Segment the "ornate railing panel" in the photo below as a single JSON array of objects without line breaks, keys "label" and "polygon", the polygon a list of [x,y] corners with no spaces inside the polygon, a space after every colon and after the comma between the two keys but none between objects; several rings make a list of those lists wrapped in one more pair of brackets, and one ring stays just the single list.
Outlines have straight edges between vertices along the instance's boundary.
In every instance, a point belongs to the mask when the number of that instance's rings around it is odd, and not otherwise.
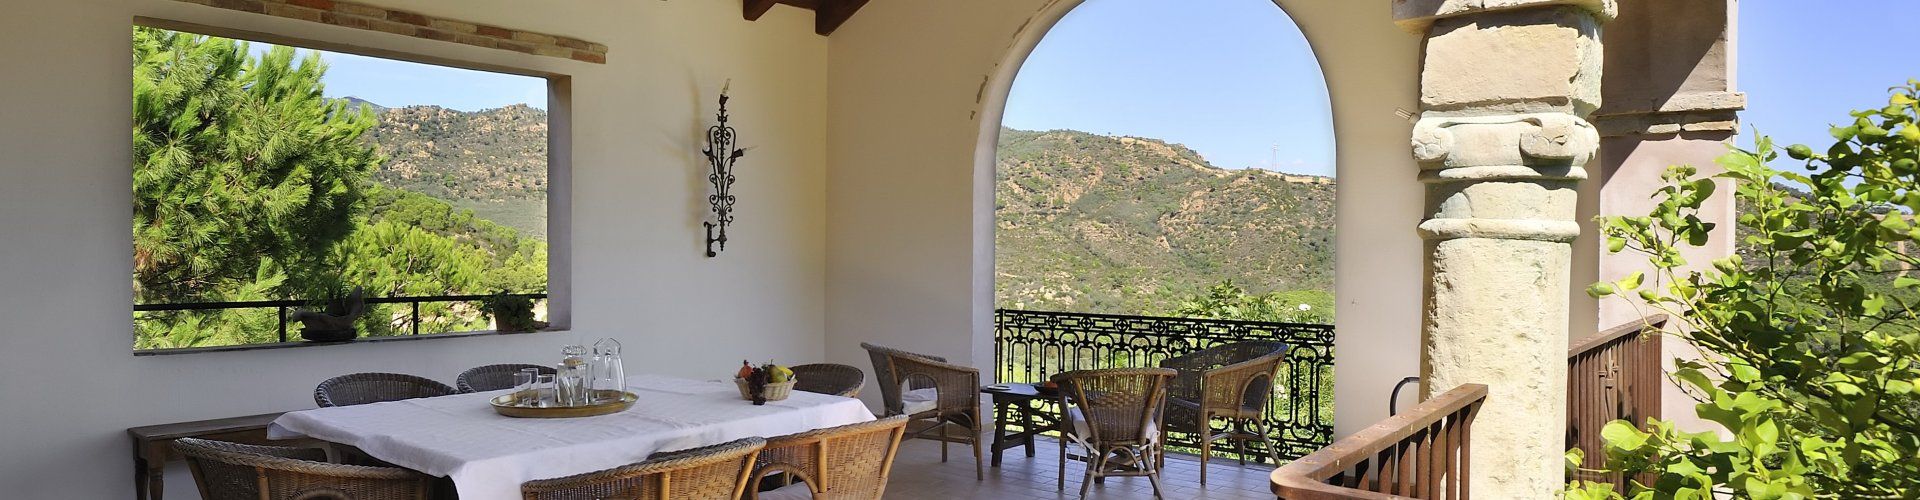
[{"label": "ornate railing panel", "polygon": [[[1291,461],[1332,443],[1333,430],[1332,388],[1334,329],[1332,325],[1052,312],[1001,309],[995,312],[995,377],[1000,382],[1039,382],[1063,371],[1100,368],[1156,366],[1161,360],[1222,343],[1250,340],[1278,340],[1288,343],[1288,353],[1266,413],[1278,456]],[[1176,448],[1194,449],[1197,445],[1193,434],[1169,429],[1168,444]],[[1248,453],[1256,457],[1266,456],[1257,449]],[[1224,423],[1216,422],[1216,427],[1224,431]]]}]

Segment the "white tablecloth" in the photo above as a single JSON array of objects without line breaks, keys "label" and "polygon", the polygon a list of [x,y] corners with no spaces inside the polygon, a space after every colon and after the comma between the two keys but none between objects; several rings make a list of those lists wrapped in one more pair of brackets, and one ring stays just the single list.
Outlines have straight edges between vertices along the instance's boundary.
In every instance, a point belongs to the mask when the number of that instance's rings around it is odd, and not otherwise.
[{"label": "white tablecloth", "polygon": [[771,437],[873,420],[869,409],[857,399],[794,391],[788,399],[755,406],[741,399],[733,381],[700,381],[653,375],[631,376],[629,390],[639,396],[638,402],[626,412],[604,416],[563,419],[523,419],[500,416],[491,409],[487,399],[507,391],[499,391],[290,412],[274,420],[268,431],[272,439],[307,437],[354,446],[379,459],[432,475],[452,478],[462,500],[519,499],[521,482],[595,471],[642,461],[651,453],[700,447],[754,436]]}]

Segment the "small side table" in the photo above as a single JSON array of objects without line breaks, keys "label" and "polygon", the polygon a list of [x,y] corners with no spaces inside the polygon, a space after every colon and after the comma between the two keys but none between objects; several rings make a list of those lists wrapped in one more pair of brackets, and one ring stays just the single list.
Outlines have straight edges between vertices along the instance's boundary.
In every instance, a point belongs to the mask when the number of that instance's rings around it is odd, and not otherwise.
[{"label": "small side table", "polygon": [[127,430],[134,444],[136,498],[143,500],[161,500],[164,491],[163,480],[165,462],[181,457],[170,446],[174,440],[187,437],[251,444],[286,446],[298,446],[298,441],[268,441],[266,433],[267,425],[284,413],[270,413],[257,415],[136,427]]},{"label": "small side table", "polygon": [[[1024,445],[1026,457],[1035,457],[1035,436],[1050,430],[1056,430],[1062,420],[1059,413],[1060,396],[1055,393],[1042,393],[1032,383],[1001,384],[1005,387],[985,386],[980,392],[990,396],[995,415],[994,438],[990,448],[992,453],[991,466],[1001,466],[1003,450]],[[1010,431],[1009,426],[1019,426],[1019,431]]]}]

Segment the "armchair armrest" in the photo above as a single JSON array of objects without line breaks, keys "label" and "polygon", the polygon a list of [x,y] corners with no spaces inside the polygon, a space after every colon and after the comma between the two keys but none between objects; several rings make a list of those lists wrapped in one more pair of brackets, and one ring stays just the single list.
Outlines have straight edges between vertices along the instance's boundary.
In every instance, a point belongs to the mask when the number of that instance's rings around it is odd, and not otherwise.
[{"label": "armchair armrest", "polygon": [[895,384],[914,383],[916,387],[929,383],[937,393],[937,406],[942,413],[977,407],[979,399],[980,377],[978,368],[952,364],[914,356],[894,355],[891,360],[894,366]]},{"label": "armchair armrest", "polygon": [[[1201,374],[1202,406],[1208,408],[1232,408],[1237,409],[1254,402],[1247,400],[1264,398],[1271,393],[1275,377],[1284,358],[1284,352],[1275,352],[1249,360],[1206,370]],[[1266,387],[1256,387],[1251,385],[1264,376]]]}]

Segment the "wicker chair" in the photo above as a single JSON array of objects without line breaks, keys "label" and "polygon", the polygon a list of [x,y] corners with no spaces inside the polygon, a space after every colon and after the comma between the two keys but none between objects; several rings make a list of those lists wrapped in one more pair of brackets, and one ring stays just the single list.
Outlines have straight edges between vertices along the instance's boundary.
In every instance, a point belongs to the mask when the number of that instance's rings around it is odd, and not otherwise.
[{"label": "wicker chair", "polygon": [[[1274,383],[1288,347],[1286,343],[1274,341],[1250,341],[1219,345],[1161,361],[1160,367],[1174,369],[1179,372],[1168,389],[1169,397],[1165,423],[1169,428],[1197,434],[1200,451],[1200,482],[1205,485],[1207,477],[1207,463],[1211,456],[1214,441],[1225,439],[1235,443],[1241,465],[1246,463],[1248,441],[1261,441],[1274,464],[1280,463],[1264,414]],[[1226,432],[1215,434],[1212,423],[1217,419],[1224,419],[1228,425]]]},{"label": "wicker chair", "polygon": [[[984,423],[981,416],[979,371],[975,368],[950,364],[937,357],[916,354],[862,343],[862,347],[874,355],[877,374],[881,376],[881,385],[889,416],[907,415],[910,421],[929,424],[908,431],[909,437],[941,441],[942,462],[948,460],[948,443],[963,443],[972,445],[975,461],[977,479],[984,480],[984,470],[981,433]],[[955,427],[965,430],[963,434],[955,435],[950,432]]]},{"label": "wicker chair", "polygon": [[1161,494],[1159,478],[1163,449],[1161,424],[1158,420],[1165,399],[1167,384],[1178,374],[1175,370],[1163,368],[1115,368],[1064,372],[1052,377],[1070,404],[1061,442],[1059,489],[1063,490],[1068,440],[1086,449],[1087,466],[1079,496],[1084,499],[1092,482],[1108,476],[1147,476],[1157,499]]},{"label": "wicker chair", "polygon": [[324,463],[325,453],[317,449],[246,445],[182,437],[172,443],[174,449],[185,456],[203,500],[279,500],[284,499],[425,500],[430,498],[434,482],[431,477],[407,469],[369,467]]},{"label": "wicker chair", "polygon": [[750,493],[749,500],[781,500],[818,498],[844,500],[878,500],[882,498],[896,453],[905,431],[907,416],[896,416],[876,421],[818,430],[770,439],[755,465],[753,484],[759,484],[771,475],[784,473],[788,479],[800,479],[798,483],[771,491]]},{"label": "wicker chair", "polygon": [[866,374],[856,367],[838,364],[819,363],[801,365],[790,367],[796,378],[794,389],[802,391],[846,397],[857,397],[865,381]]},{"label": "wicker chair", "polygon": [[346,406],[454,394],[454,389],[442,383],[433,380],[411,375],[388,373],[357,373],[332,378],[320,383],[314,391],[315,403],[321,407]]},{"label": "wicker chair", "polygon": [[555,367],[529,364],[495,364],[471,368],[457,375],[455,387],[459,393],[468,393],[510,389],[514,388],[514,375],[524,369],[530,368],[535,369],[541,374],[556,374]]},{"label": "wicker chair", "polygon": [[[869,352],[870,358],[875,370],[876,380],[880,383],[884,408],[886,416],[905,415],[902,386],[895,381],[892,360],[893,356],[911,356],[942,363],[947,362],[945,358],[908,352],[862,342],[861,347]],[[906,387],[909,391],[933,388],[931,384],[923,380],[909,381]]]},{"label": "wicker chair", "polygon": [[600,471],[559,478],[530,481],[523,484],[521,489],[525,500],[598,500],[739,499],[747,484],[757,455],[767,443],[763,438],[747,438],[714,446],[666,454],[638,463]]}]

